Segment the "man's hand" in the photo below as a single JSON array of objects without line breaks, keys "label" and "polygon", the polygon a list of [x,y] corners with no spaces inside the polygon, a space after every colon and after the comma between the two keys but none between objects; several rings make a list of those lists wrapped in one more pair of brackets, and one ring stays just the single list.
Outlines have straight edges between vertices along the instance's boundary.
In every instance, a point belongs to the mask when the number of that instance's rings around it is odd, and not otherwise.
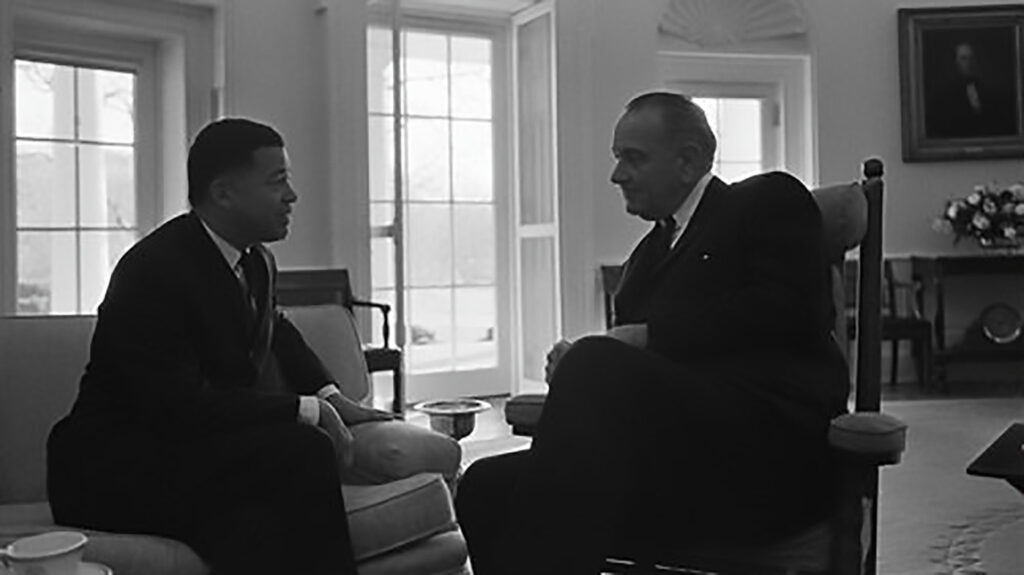
[{"label": "man's hand", "polygon": [[647,347],[647,342],[648,336],[646,324],[630,324],[628,325],[623,325],[612,328],[607,331],[606,335],[629,345],[643,349]]},{"label": "man's hand", "polygon": [[328,434],[334,444],[337,462],[340,470],[344,471],[352,467],[354,459],[354,437],[333,406],[326,400],[318,399],[319,417],[318,426]]},{"label": "man's hand", "polygon": [[572,343],[566,339],[561,339],[553,345],[546,357],[547,361],[545,369],[545,382],[550,383],[557,365],[565,354],[571,348]]},{"label": "man's hand", "polygon": [[396,414],[363,406],[349,399],[342,394],[335,393],[325,398],[337,412],[344,423],[350,426],[373,421],[390,421],[399,418]]}]

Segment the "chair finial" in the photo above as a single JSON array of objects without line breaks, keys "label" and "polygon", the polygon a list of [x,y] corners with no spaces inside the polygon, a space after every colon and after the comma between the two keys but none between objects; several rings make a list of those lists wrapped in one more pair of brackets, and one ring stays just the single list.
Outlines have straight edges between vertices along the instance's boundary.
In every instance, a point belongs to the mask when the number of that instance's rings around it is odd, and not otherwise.
[{"label": "chair finial", "polygon": [[868,158],[863,164],[863,174],[866,179],[882,177],[884,169],[882,160],[878,158]]}]

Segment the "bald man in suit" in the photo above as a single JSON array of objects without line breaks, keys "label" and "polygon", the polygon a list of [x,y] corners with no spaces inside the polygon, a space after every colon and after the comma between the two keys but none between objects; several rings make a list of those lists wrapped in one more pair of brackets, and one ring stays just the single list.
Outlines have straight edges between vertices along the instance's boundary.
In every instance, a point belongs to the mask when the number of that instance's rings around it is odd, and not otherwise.
[{"label": "bald man in suit", "polygon": [[705,542],[764,543],[790,535],[824,517],[829,511],[831,474],[826,435],[830,419],[844,410],[849,383],[845,361],[831,338],[832,315],[827,271],[821,251],[821,220],[815,202],[801,182],[778,171],[728,185],[710,173],[716,144],[701,109],[683,95],[655,92],[632,99],[616,127],[612,147],[617,163],[610,180],[621,188],[627,212],[654,224],[629,257],[614,302],[614,326],[606,334],[556,344],[548,357],[550,391],[530,450],[477,461],[467,470],[455,504],[477,574],[598,574],[605,556],[657,557],[660,550]]}]

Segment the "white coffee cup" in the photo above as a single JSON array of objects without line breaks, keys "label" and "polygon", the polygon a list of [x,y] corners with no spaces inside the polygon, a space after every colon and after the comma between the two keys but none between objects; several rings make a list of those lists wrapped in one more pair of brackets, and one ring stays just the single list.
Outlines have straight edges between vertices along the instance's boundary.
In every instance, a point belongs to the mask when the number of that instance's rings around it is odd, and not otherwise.
[{"label": "white coffee cup", "polygon": [[0,551],[0,562],[13,575],[77,575],[88,538],[82,533],[67,531],[57,531],[24,538],[15,541]]}]

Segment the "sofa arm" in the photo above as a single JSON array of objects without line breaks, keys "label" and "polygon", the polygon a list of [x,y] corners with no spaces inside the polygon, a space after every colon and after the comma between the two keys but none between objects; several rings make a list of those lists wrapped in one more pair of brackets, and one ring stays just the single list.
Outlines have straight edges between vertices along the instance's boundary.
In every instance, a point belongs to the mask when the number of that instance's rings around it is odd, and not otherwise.
[{"label": "sofa arm", "polygon": [[539,422],[547,394],[523,394],[512,398],[506,403],[505,410],[506,422],[512,427],[513,435],[532,436]]},{"label": "sofa arm", "polygon": [[860,412],[841,415],[832,420],[828,435],[829,443],[831,447],[866,464],[879,466],[899,463],[906,446],[907,425],[899,419],[885,414],[872,412]]}]

